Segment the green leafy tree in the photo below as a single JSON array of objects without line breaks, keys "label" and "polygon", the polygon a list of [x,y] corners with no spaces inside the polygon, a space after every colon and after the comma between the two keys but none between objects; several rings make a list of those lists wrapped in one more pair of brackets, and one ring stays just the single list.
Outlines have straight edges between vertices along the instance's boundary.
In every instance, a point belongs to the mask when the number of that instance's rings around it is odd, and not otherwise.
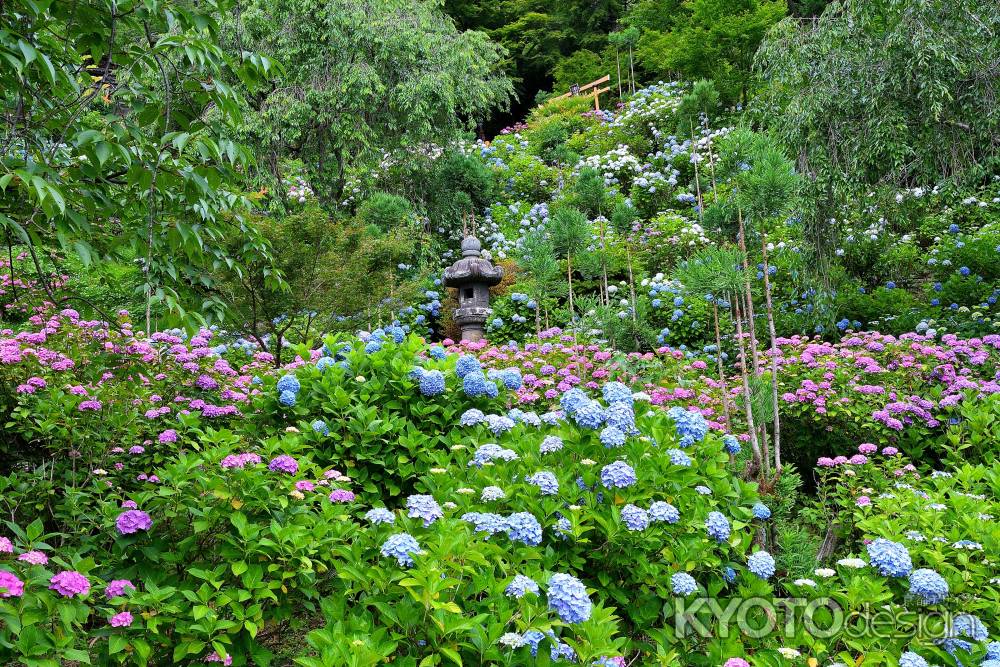
[{"label": "green leafy tree", "polygon": [[767,30],[787,14],[786,0],[688,0],[681,5],[681,15],[662,15],[663,26],[647,25],[638,47],[638,59],[643,69],[656,77],[675,76],[686,79],[706,78],[713,80],[726,101],[731,102],[747,100],[754,55]]},{"label": "green leafy tree", "polygon": [[337,204],[352,167],[376,162],[386,150],[446,141],[508,103],[513,90],[510,80],[501,72],[502,50],[480,31],[460,31],[433,0],[379,0],[374,3],[357,0],[247,0],[232,32],[256,47],[279,54],[288,68],[268,94],[257,97],[243,129],[259,148],[277,178],[284,158],[294,157],[304,162],[312,185],[323,204]]},{"label": "green leafy tree", "polygon": [[[252,163],[248,150],[229,138],[229,129],[241,120],[242,91],[255,91],[276,69],[268,58],[245,50],[227,49],[221,40],[219,22],[235,5],[228,0],[138,2],[134,0],[11,0],[0,4],[0,95],[4,108],[0,144],[0,229],[7,241],[26,244],[43,285],[54,302],[80,297],[55,298],[41,273],[38,257],[46,246],[76,253],[86,264],[111,258],[140,262],[148,331],[154,304],[163,304],[180,317],[201,317],[187,312],[177,290],[189,286],[212,288],[211,272],[220,265],[240,274],[247,259],[268,259],[267,245],[241,214],[251,203],[241,190],[239,173]],[[210,295],[201,309],[219,315],[222,300]],[[229,253],[226,240],[235,236],[243,240],[237,254]],[[268,277],[280,283],[278,273]]]}]

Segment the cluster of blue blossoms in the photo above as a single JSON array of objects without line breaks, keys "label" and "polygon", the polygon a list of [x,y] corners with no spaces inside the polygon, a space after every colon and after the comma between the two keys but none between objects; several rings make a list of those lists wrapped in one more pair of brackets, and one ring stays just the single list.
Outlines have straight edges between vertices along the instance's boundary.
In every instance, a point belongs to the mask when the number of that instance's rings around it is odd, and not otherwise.
[{"label": "cluster of blue blossoms", "polygon": [[550,609],[556,612],[562,621],[569,623],[578,623],[587,621],[591,616],[592,604],[583,583],[571,575],[556,573],[549,579],[547,595]]},{"label": "cluster of blue blossoms", "polygon": [[686,573],[675,573],[671,578],[671,583],[672,589],[675,595],[683,596],[687,596],[697,591],[697,582],[692,576]]},{"label": "cluster of blue blossoms", "polygon": [[408,567],[414,564],[411,554],[420,552],[420,548],[417,540],[407,533],[399,533],[390,536],[381,547],[381,554],[386,557],[395,557],[400,566]]},{"label": "cluster of blue blossoms", "polygon": [[301,388],[301,384],[295,375],[288,374],[281,377],[278,381],[276,387],[279,394],[279,403],[286,407],[293,407],[296,403],[298,394]]},{"label": "cluster of blue blossoms", "polygon": [[909,576],[909,593],[918,598],[926,605],[937,604],[945,600],[949,593],[949,588],[947,583],[941,575],[930,569],[922,568],[913,571]]},{"label": "cluster of blue blossoms", "polygon": [[548,471],[539,471],[526,478],[527,482],[539,488],[542,495],[558,495],[559,487],[558,481],[554,474]]},{"label": "cluster of blue blossoms", "polygon": [[708,432],[708,425],[701,413],[688,410],[676,406],[669,409],[668,414],[675,424],[680,447],[685,448],[702,441]]},{"label": "cluster of blue blossoms", "polygon": [[747,566],[749,571],[765,581],[769,579],[775,574],[776,564],[774,558],[766,551],[757,551],[748,558]]},{"label": "cluster of blue blossoms", "polygon": [[909,552],[904,545],[881,538],[878,538],[866,546],[870,562],[879,572],[882,576],[893,577],[906,577],[912,569],[912,564]]},{"label": "cluster of blue blossoms", "polygon": [[714,511],[709,513],[705,523],[708,535],[720,543],[724,542],[729,539],[731,532],[731,527],[729,521],[724,515],[717,511]]},{"label": "cluster of blue blossoms", "polygon": [[408,516],[412,518],[419,518],[423,519],[424,527],[428,527],[438,519],[443,518],[443,511],[433,497],[428,495],[412,495],[407,498],[406,504],[408,511]]}]

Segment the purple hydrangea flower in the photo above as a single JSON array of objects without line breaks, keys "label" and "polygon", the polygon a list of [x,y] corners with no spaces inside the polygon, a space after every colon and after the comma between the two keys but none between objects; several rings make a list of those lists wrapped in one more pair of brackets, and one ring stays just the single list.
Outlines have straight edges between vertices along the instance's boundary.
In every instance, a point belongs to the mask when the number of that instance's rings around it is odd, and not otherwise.
[{"label": "purple hydrangea flower", "polygon": [[279,455],[271,460],[268,465],[268,469],[273,472],[284,472],[288,474],[294,474],[297,472],[299,465],[296,459],[288,455]]},{"label": "purple hydrangea flower", "polygon": [[119,515],[116,520],[116,525],[120,534],[125,535],[133,534],[140,531],[148,530],[152,525],[152,519],[146,512],[139,510],[127,510]]}]

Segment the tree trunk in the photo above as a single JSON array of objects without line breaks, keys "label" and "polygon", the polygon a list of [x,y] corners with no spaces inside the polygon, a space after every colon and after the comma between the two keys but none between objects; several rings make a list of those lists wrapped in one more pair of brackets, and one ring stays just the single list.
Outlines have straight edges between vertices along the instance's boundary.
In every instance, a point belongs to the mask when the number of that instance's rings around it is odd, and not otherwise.
[{"label": "tree trunk", "polygon": [[721,357],[721,334],[720,330],[718,308],[717,304],[713,300],[713,312],[716,344],[717,348],[716,354],[720,383],[722,387],[723,399],[723,409],[728,430],[732,430],[732,422],[729,404],[729,393],[726,380],[723,361]]},{"label": "tree trunk", "polygon": [[750,272],[747,249],[745,239],[745,228],[741,206],[738,206],[738,217],[739,229],[738,236],[739,246],[743,254],[744,280],[747,309],[748,332],[750,336],[750,340],[753,366],[753,371],[755,375],[759,375],[759,359],[755,331],[754,314],[750,276]]},{"label": "tree trunk", "polygon": [[572,255],[567,255],[567,268],[568,290],[568,299],[570,322],[572,326],[574,314],[573,296],[572,275]]},{"label": "tree trunk", "polygon": [[620,52],[616,47],[616,60],[617,74],[619,95],[619,99],[621,99],[622,95],[621,75],[620,56]]},{"label": "tree trunk", "polygon": [[627,259],[629,278],[629,283],[631,307],[633,323],[637,325],[636,300],[635,285],[634,280],[632,258],[630,250],[630,244],[626,243]]},{"label": "tree trunk", "polygon": [[777,369],[778,348],[776,340],[776,332],[773,315],[773,308],[768,269],[767,243],[765,235],[762,242],[764,284],[766,303],[766,311],[771,345],[770,350],[770,355],[772,399],[774,413],[773,418],[773,436],[776,473],[780,474],[782,466],[781,461],[780,436],[780,424]]},{"label": "tree trunk", "polygon": [[697,146],[695,136],[693,129],[693,123],[690,123],[691,141],[691,154],[694,161],[695,180],[698,206],[698,212],[699,222],[703,222],[703,208],[704,210],[702,195],[700,187],[700,176],[699,163],[700,159],[697,152]]},{"label": "tree trunk", "polygon": [[732,299],[733,315],[737,331],[739,357],[741,366],[740,371],[743,392],[744,406],[747,423],[747,428],[751,443],[751,447],[758,466],[767,469],[769,463],[762,455],[752,410],[751,393],[748,379],[747,358],[743,336],[739,304],[740,299]]}]

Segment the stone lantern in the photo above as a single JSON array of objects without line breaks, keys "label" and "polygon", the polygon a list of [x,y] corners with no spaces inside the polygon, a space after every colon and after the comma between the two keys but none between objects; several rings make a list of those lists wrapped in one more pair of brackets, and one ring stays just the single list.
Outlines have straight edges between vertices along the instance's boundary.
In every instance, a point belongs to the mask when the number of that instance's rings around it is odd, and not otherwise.
[{"label": "stone lantern", "polygon": [[459,306],[455,311],[455,320],[461,328],[461,340],[473,342],[481,340],[484,336],[484,326],[489,313],[489,287],[499,284],[503,276],[503,267],[493,267],[491,262],[481,255],[481,242],[474,236],[466,236],[461,244],[463,257],[444,271],[444,286],[457,288]]}]

